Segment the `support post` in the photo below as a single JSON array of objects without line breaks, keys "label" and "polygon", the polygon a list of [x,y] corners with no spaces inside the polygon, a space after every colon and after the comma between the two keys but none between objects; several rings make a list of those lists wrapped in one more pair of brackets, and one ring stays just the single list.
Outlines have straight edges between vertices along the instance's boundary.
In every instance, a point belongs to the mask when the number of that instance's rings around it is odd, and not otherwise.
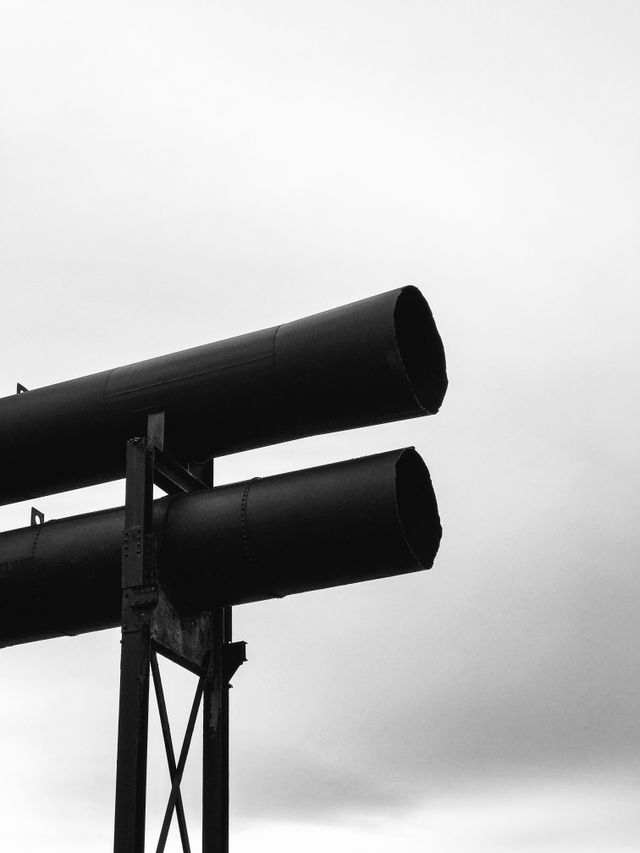
[{"label": "support post", "polygon": [[[229,848],[228,795],[229,759],[229,681],[237,668],[245,659],[245,643],[231,643],[231,607],[217,606],[194,620],[184,620],[171,606],[158,582],[154,539],[152,533],[153,483],[174,494],[213,486],[213,460],[190,466],[188,470],[164,453],[164,413],[150,414],[146,439],[133,439],[127,443],[126,500],[122,563],[122,637],[114,853],[145,853],[145,833],[148,716],[150,669],[153,674],[172,785],[157,849],[163,852],[174,810],[177,814],[183,851],[190,850],[180,785],[200,700],[203,704],[202,853],[227,853]],[[177,762],[170,734],[156,651],[199,674],[199,683],[180,756]]]},{"label": "support post", "polygon": [[212,663],[203,693],[203,770],[202,805],[203,853],[227,853],[229,836],[228,813],[228,764],[229,756],[228,685],[225,679],[223,656],[225,644],[231,640],[227,633],[230,629],[230,617],[225,618],[225,610],[230,612],[230,608],[216,607],[211,613],[212,635]]},{"label": "support post", "polygon": [[[211,662],[203,693],[203,756],[202,779],[202,853],[228,853],[229,843],[229,682],[230,674],[226,674],[225,650],[232,641],[232,607],[216,607],[211,612]],[[191,472],[209,486],[213,486],[213,460],[190,468]]]},{"label": "support post", "polygon": [[150,646],[150,615],[157,599],[153,542],[150,535],[153,478],[153,451],[144,439],[134,439],[127,443],[126,499],[122,559],[122,618],[120,686],[114,841],[114,853],[144,853],[145,832]]},{"label": "support post", "polygon": [[[211,661],[203,693],[203,750],[202,783],[202,853],[229,853],[229,680],[232,675],[227,673],[225,663],[225,652],[232,640],[232,607],[214,607],[210,613],[211,636]],[[213,486],[213,460],[189,468],[191,472],[209,486]]]}]

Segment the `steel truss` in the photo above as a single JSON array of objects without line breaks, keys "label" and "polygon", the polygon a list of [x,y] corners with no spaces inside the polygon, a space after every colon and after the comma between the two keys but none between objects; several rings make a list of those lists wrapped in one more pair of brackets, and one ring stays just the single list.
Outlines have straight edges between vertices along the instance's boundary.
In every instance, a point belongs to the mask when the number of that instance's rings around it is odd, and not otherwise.
[{"label": "steel truss", "polygon": [[[122,628],[114,846],[114,853],[144,853],[145,847],[149,680],[152,676],[171,782],[171,788],[155,853],[164,851],[171,822],[175,811],[184,853],[192,853],[180,787],[200,705],[203,709],[202,823],[202,853],[228,853],[228,750],[229,726],[228,700],[229,680],[245,659],[245,642],[231,643],[231,608],[219,606],[188,618],[178,613],[169,600],[158,577],[156,560],[157,542],[152,531],[153,483],[171,495],[211,488],[213,484],[213,461],[187,469],[164,452],[164,412],[149,415],[146,436],[127,442],[125,523],[122,553]],[[198,675],[198,682],[180,753],[176,760],[158,662],[158,653]]]}]

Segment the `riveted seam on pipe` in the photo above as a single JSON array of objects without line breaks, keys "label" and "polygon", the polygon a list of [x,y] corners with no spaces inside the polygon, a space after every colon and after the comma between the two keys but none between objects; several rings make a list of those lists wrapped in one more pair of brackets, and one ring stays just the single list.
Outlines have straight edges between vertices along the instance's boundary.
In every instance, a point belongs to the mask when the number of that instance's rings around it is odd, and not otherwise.
[{"label": "riveted seam on pipe", "polygon": [[164,504],[164,511],[160,523],[156,525],[152,524],[153,533],[155,537],[157,550],[159,554],[163,544],[169,516],[176,499],[185,496],[182,494],[172,494],[154,503],[154,513],[156,508]]},{"label": "riveted seam on pipe", "polygon": [[[260,477],[255,477],[245,483],[241,499],[241,517],[240,521],[241,531],[241,535],[243,550],[250,568],[257,572],[259,567],[250,545],[247,514],[249,493],[252,486]],[[270,593],[273,598],[282,598],[282,595],[270,589]]]},{"label": "riveted seam on pipe", "polygon": [[[36,552],[37,546],[39,542],[42,531],[45,525],[43,524],[37,525],[34,534],[30,555],[28,561],[34,577],[34,588],[39,589],[38,578],[38,574],[35,570]],[[76,635],[69,632],[58,626],[53,625],[51,629],[56,631],[59,636],[65,636],[69,637]],[[38,600],[42,602],[42,596],[39,596]]]},{"label": "riveted seam on pipe", "polygon": [[[30,553],[28,559],[29,565],[32,573],[34,584],[34,589],[38,590],[40,586],[38,582],[39,579],[38,574],[35,570],[35,555],[38,542],[39,541],[41,532],[44,525],[39,525],[34,528],[34,533]],[[41,598],[38,595],[38,600]]]},{"label": "riveted seam on pipe", "polygon": [[241,536],[243,551],[251,568],[256,570],[257,566],[250,547],[247,522],[247,505],[249,492],[254,481],[260,478],[255,477],[245,483],[241,497],[240,518]]}]

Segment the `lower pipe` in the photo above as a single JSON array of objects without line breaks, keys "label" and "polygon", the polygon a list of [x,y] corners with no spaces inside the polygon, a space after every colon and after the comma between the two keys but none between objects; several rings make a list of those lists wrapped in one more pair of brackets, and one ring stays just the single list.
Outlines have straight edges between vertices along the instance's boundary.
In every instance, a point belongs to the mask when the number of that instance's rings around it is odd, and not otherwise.
[{"label": "lower pipe", "polygon": [[[220,487],[205,492],[164,498],[153,503],[153,530],[158,542],[158,571],[161,585],[176,609],[183,615],[196,614],[215,605],[233,605],[431,568],[442,535],[436,501],[427,469],[417,452],[411,448]],[[73,517],[0,534],[0,647],[119,626],[121,605],[121,545],[125,511],[121,508]]]}]

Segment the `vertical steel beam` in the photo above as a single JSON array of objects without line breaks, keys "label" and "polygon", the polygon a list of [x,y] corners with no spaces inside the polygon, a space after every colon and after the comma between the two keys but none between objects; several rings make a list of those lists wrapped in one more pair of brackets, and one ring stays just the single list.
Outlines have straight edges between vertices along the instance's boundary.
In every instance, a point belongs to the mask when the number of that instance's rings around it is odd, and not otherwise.
[{"label": "vertical steel beam", "polygon": [[212,662],[203,695],[203,797],[202,805],[203,853],[227,853],[229,838],[228,811],[228,686],[225,678],[223,660],[223,648],[228,639],[225,635],[225,628],[230,628],[230,620],[225,618],[225,611],[231,609],[219,607],[212,610]]},{"label": "vertical steel beam", "polygon": [[[203,756],[202,779],[202,853],[227,853],[229,845],[228,794],[229,759],[229,717],[228,686],[224,671],[223,646],[231,641],[231,607],[216,607],[211,612],[211,662],[203,693]],[[213,460],[197,466],[191,466],[190,471],[209,486],[213,486]]]},{"label": "vertical steel beam", "polygon": [[[122,639],[114,852],[119,853],[144,853],[145,836],[149,678],[152,654],[151,635],[152,614],[158,600],[154,544],[150,532],[156,447],[159,466],[162,459],[163,422],[158,416],[150,418],[147,440],[137,439],[128,442],[125,520],[122,572]],[[228,789],[229,767],[229,681],[231,676],[228,657],[232,623],[230,607],[216,607],[210,612],[209,665],[201,677],[200,688],[203,706],[203,777],[202,781],[203,813],[202,823],[203,853],[229,853]],[[179,798],[179,784],[190,740],[189,730],[176,770],[159,845],[163,849],[172,812]],[[209,486],[213,486],[213,460],[190,467],[190,473]],[[180,823],[184,825],[184,814],[179,806]]]},{"label": "vertical steel beam", "polygon": [[144,853],[145,836],[148,716],[150,647],[150,613],[156,598],[153,544],[149,537],[153,493],[153,451],[143,439],[135,439],[127,443],[126,497],[122,568],[122,632],[114,843],[114,853]]},{"label": "vertical steel beam", "polygon": [[231,674],[227,673],[226,663],[223,652],[228,649],[232,641],[232,607],[222,607],[223,634],[222,638],[221,675],[221,751],[222,755],[221,766],[222,779],[221,790],[221,801],[220,805],[221,817],[222,850],[228,853],[229,847],[229,695]]}]

